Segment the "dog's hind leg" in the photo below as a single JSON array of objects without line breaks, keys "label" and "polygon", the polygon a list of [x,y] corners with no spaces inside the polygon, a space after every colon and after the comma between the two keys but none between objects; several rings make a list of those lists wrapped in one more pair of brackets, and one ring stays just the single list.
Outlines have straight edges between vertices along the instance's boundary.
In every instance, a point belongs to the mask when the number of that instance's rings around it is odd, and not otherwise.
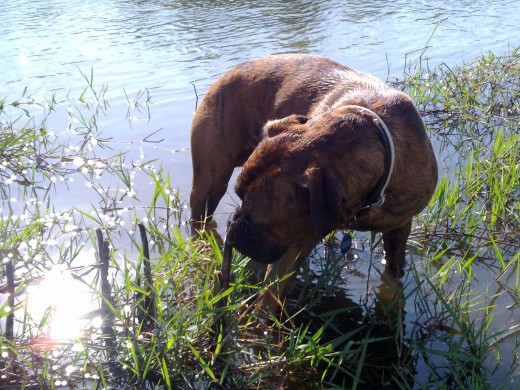
[{"label": "dog's hind leg", "polygon": [[387,263],[386,268],[398,275],[406,263],[405,259],[406,245],[411,229],[411,221],[406,224],[398,228],[383,232],[382,236],[383,238],[383,245],[385,252],[385,256]]}]

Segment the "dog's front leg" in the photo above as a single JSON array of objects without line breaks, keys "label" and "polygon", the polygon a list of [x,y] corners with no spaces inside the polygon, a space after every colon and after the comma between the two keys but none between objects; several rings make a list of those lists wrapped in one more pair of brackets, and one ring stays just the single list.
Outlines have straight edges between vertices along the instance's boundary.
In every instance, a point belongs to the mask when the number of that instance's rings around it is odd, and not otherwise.
[{"label": "dog's front leg", "polygon": [[385,253],[385,257],[387,262],[386,268],[393,272],[397,276],[404,267],[406,263],[405,257],[407,240],[411,230],[411,221],[403,226],[395,229],[383,232],[382,236],[383,238],[383,245]]}]

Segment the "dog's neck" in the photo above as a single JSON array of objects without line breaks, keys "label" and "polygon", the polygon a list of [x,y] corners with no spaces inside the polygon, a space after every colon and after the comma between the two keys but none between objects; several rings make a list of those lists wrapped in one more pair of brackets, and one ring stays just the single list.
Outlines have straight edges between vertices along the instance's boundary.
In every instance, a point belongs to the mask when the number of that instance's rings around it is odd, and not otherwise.
[{"label": "dog's neck", "polygon": [[395,158],[395,152],[393,140],[390,132],[384,121],[374,112],[365,107],[354,105],[349,105],[345,107],[357,109],[364,114],[366,113],[372,116],[374,123],[378,129],[380,138],[384,146],[385,152],[385,170],[383,175],[366,201],[363,209],[368,209],[372,207],[379,207],[385,202],[385,195],[384,193],[393,173]]},{"label": "dog's neck", "polygon": [[351,213],[352,217],[346,222],[345,227],[347,228],[353,221],[362,217],[372,208],[377,207],[381,207],[385,201],[385,191],[389,183],[393,173],[395,158],[395,152],[393,140],[390,132],[384,121],[374,112],[366,107],[355,105],[348,105],[343,107],[345,107],[357,110],[362,114],[366,114],[372,117],[372,119],[379,131],[379,136],[384,146],[385,153],[384,172],[374,188],[370,193],[368,197],[360,202],[352,208]]}]

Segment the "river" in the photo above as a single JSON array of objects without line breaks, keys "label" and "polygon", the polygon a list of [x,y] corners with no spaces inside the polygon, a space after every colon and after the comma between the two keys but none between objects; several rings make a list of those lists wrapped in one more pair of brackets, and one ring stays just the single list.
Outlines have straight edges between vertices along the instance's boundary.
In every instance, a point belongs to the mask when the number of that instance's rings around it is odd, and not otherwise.
[{"label": "river", "polygon": [[[34,1],[21,0],[2,4],[0,15],[0,34],[2,41],[0,60],[0,97],[15,101],[25,88],[33,96],[53,90],[77,96],[86,85],[82,73],[93,73],[96,86],[107,85],[111,108],[120,111],[109,116],[102,135],[116,139],[137,142],[156,129],[161,129],[164,150],[185,150],[189,145],[189,126],[196,102],[196,92],[200,97],[216,78],[237,63],[258,56],[282,52],[307,52],[323,55],[382,78],[400,78],[407,60],[413,60],[428,42],[429,47],[424,56],[433,65],[441,63],[453,64],[470,61],[487,50],[502,54],[518,43],[517,38],[520,34],[520,4],[516,1],[489,2],[480,0],[468,1],[366,1],[362,2],[328,1],[244,1],[160,0],[148,1],[68,0]],[[191,180],[191,164],[188,152],[173,155],[153,149],[152,156],[160,158],[183,194],[187,197]],[[133,131],[128,132],[128,121],[124,114],[128,95],[132,96],[144,90],[150,90],[152,106],[150,119],[145,115],[134,119]],[[138,148],[126,147],[128,155],[137,157]],[[59,132],[64,125],[58,123],[53,130]]]}]

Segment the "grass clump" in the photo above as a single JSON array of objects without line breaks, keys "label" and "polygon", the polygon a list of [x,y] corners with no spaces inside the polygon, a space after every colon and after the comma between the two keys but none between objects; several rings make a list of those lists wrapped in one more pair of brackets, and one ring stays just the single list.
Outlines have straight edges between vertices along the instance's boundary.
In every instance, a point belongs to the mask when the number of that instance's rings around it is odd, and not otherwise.
[{"label": "grass clump", "polygon": [[[380,246],[359,234],[346,260],[332,238],[316,249],[288,297],[284,315],[262,322],[251,308],[268,286],[255,281],[247,259],[235,254],[231,287],[220,296],[213,289],[221,259],[219,241],[212,235],[192,238],[186,228],[186,205],[172,178],[154,161],[130,157],[118,151],[114,140],[104,137],[101,124],[111,109],[106,98],[107,86],[95,87],[92,73],[84,76],[87,86],[76,98],[54,92],[43,98],[33,98],[25,91],[19,100],[1,99],[0,192],[3,204],[0,226],[1,276],[0,327],[0,388],[60,387],[91,388],[346,388],[459,389],[512,388],[519,375],[520,246],[519,187],[520,63],[517,50],[501,58],[490,53],[472,63],[451,68],[444,65],[429,70],[422,60],[411,64],[397,85],[411,95],[422,113],[442,166],[441,179],[430,205],[418,219],[410,240],[409,271],[399,281],[382,271]],[[128,98],[128,117],[136,113],[150,118],[151,99],[147,91]],[[93,200],[88,206],[65,201],[60,194],[78,191]],[[65,130],[53,131],[51,123],[64,123]],[[225,297],[229,304],[221,308],[217,302]],[[151,183],[148,187],[134,185],[138,181]]]},{"label": "grass clump", "polygon": [[[520,293],[519,275],[520,229],[520,131],[520,55],[517,48],[508,55],[500,56],[489,53],[466,65],[460,65],[452,68],[442,65],[432,70],[419,63],[409,69],[404,81],[398,84],[413,97],[424,117],[428,129],[435,142],[439,159],[442,164],[440,182],[427,210],[419,219],[419,225],[415,233],[429,251],[428,272],[437,283],[431,285],[437,297],[441,297],[456,310],[447,314],[448,319],[459,319],[454,325],[462,340],[469,343],[473,356],[478,357],[478,364],[488,367],[488,371],[470,362],[471,370],[451,371],[451,378],[459,378],[457,385],[462,386],[460,379],[461,373],[468,377],[464,384],[473,388],[486,388],[496,381],[479,374],[486,371],[491,375],[490,351],[507,338],[506,345],[518,346],[518,312]],[[518,377],[518,356],[517,351],[509,361],[510,366],[507,375]],[[498,362],[502,359],[504,351],[496,350]]]}]

